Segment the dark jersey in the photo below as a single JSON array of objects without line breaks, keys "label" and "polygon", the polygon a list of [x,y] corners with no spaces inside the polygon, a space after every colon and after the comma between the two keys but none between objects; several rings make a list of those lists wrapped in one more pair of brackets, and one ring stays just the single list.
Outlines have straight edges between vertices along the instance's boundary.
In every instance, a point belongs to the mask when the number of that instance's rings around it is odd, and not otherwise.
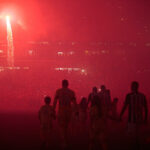
[{"label": "dark jersey", "polygon": [[[128,105],[128,121],[131,123],[136,123],[144,121],[146,118],[147,120],[147,101],[145,95],[141,93],[137,92],[138,93],[131,93],[127,94],[125,101],[124,107],[127,107]],[[145,118],[143,117],[143,113],[145,110]]]},{"label": "dark jersey", "polygon": [[99,94],[99,96],[102,102],[102,104],[108,107],[111,105],[111,100],[110,91],[108,90],[104,90],[106,91],[101,91]]},{"label": "dark jersey", "polygon": [[98,93],[90,93],[88,97],[88,104],[91,103],[91,107],[94,106],[95,106],[95,101],[98,99],[95,100],[96,97],[98,97]]},{"label": "dark jersey", "polygon": [[73,91],[68,88],[62,88],[60,89],[59,89],[56,91],[54,105],[56,105],[58,99],[59,101],[59,105],[60,107],[63,106],[71,107],[71,102],[75,103],[76,101],[76,99],[74,91]]},{"label": "dark jersey", "polygon": [[39,117],[42,129],[47,129],[47,130],[51,128],[52,128],[52,122],[55,116],[55,113],[53,107],[49,105],[45,105],[41,107],[39,111]]},{"label": "dark jersey", "polygon": [[[93,117],[101,117],[102,115],[102,104],[100,99],[98,95],[94,95],[92,98],[91,105],[91,111],[90,111],[93,115]],[[94,112],[94,113],[93,114],[93,112]]]}]

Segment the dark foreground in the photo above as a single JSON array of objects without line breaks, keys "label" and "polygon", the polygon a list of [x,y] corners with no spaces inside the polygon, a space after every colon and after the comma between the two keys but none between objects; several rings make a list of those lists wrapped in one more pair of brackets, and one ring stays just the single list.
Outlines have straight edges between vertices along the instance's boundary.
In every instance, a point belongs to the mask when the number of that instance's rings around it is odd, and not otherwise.
[{"label": "dark foreground", "polygon": [[[22,113],[18,112],[16,113],[1,113],[0,116],[0,148],[1,150],[5,149],[12,150],[26,150],[30,149],[35,150],[40,150],[41,141],[40,138],[40,127],[38,119],[36,113]],[[112,121],[109,121],[108,134],[108,141],[107,139],[108,146],[108,150],[127,150],[134,149],[136,148],[131,148],[129,143],[127,142],[127,138],[125,132],[125,127],[126,129],[125,123],[120,123]],[[87,150],[88,148],[88,140],[89,142],[88,134],[84,135],[78,132],[76,132],[73,137],[69,139],[69,145],[68,149],[71,150],[78,150],[82,149],[83,150]],[[142,149],[146,150],[150,150],[150,141],[147,140],[150,136],[150,128],[148,124],[143,130],[141,135],[142,135],[140,140]],[[60,144],[59,133],[58,128],[56,123],[55,122],[52,144],[51,149],[54,149],[59,150],[60,148]],[[78,129],[77,127],[76,130]],[[99,148],[94,148],[97,149]]]}]

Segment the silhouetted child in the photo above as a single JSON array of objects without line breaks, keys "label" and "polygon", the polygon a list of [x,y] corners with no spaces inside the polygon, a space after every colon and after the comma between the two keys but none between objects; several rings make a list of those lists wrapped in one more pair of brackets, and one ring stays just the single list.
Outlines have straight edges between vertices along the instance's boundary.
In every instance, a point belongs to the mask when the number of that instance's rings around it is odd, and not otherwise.
[{"label": "silhouetted child", "polygon": [[[100,96],[98,95],[98,90],[97,87],[94,87],[92,88],[92,92],[89,94],[89,96],[88,96],[88,104],[87,104],[89,107],[91,109],[95,105],[95,97]],[[92,123],[92,120],[93,118],[92,118],[93,116],[91,116],[91,113],[89,114],[89,117],[90,117],[90,121]],[[90,106],[89,105],[90,105]]]},{"label": "silhouetted child", "polygon": [[93,105],[93,100],[94,96],[98,95],[98,91],[97,87],[93,87],[92,90],[93,91],[89,94],[88,99],[88,106],[90,102],[90,107],[94,106]]},{"label": "silhouetted child", "polygon": [[83,97],[80,102],[78,106],[79,110],[79,120],[80,126],[79,124],[80,129],[80,133],[86,134],[84,133],[86,133],[87,125],[87,113],[88,105],[87,98]]},{"label": "silhouetted child", "polygon": [[87,98],[83,97],[81,100],[81,101],[79,105],[79,118],[81,122],[85,123],[87,119],[87,109],[88,107]]},{"label": "silhouetted child", "polygon": [[51,98],[47,96],[44,99],[45,105],[41,106],[40,110],[39,111],[39,117],[41,128],[41,132],[42,144],[42,148],[45,148],[49,146],[49,143],[52,131],[53,123],[53,119],[55,119],[55,112],[53,108],[50,104],[51,102]]},{"label": "silhouetted child", "polygon": [[78,113],[77,115],[77,111],[79,111],[79,105],[78,107],[78,103],[77,106],[73,105],[71,105],[71,111],[72,109],[71,114],[71,119],[69,127],[70,127],[70,131],[69,131],[71,136],[73,137],[77,137],[78,136],[79,128],[79,112]]},{"label": "silhouetted child", "polygon": [[102,150],[107,150],[106,135],[106,127],[107,129],[106,123],[106,119],[102,108],[102,106],[103,108],[102,103],[98,95],[95,95],[93,98],[93,104],[91,108],[90,109],[90,114],[91,120],[90,118],[91,123],[90,130],[90,137],[89,150],[92,150],[94,148],[95,144],[96,140],[97,141],[99,145],[100,145]]}]

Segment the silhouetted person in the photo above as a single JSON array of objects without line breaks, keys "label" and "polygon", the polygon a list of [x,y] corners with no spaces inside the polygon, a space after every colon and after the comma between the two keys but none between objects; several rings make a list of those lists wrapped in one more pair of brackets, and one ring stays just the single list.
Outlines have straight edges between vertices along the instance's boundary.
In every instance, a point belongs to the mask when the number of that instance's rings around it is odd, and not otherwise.
[{"label": "silhouetted person", "polygon": [[101,87],[101,91],[99,92],[99,96],[101,100],[102,104],[103,108],[102,106],[103,112],[104,114],[107,119],[109,112],[111,108],[111,101],[110,90],[106,89],[105,85],[102,85]]},{"label": "silhouetted person", "polygon": [[62,142],[62,146],[64,149],[67,145],[67,137],[68,127],[71,120],[71,111],[72,113],[71,103],[73,103],[76,108],[77,106],[76,99],[74,91],[68,88],[69,85],[68,80],[63,80],[62,83],[62,88],[58,89],[56,92],[54,100],[54,109],[56,108],[57,102],[59,102],[58,111],[58,122],[60,127]]},{"label": "silhouetted person", "polygon": [[106,138],[106,119],[104,117],[104,112],[103,114],[102,110],[103,112],[102,105],[101,101],[98,95],[94,95],[96,96],[93,96],[92,105],[90,109],[91,124],[90,129],[90,141],[89,150],[92,150],[95,145],[95,142],[99,142],[97,143],[101,145],[102,150],[106,150],[107,149]]},{"label": "silhouetted person", "polygon": [[[131,93],[127,94],[126,97],[125,102],[122,109],[120,116],[120,121],[126,109],[128,108],[128,132],[133,139],[134,140],[135,140],[137,146],[139,146],[139,131],[142,124],[147,122],[148,112],[147,101],[145,95],[141,93],[138,91],[139,87],[139,83],[135,81],[131,83]],[[144,111],[144,116],[143,114]]]},{"label": "silhouetted person", "polygon": [[86,129],[87,126],[87,111],[88,107],[87,98],[85,97],[83,97],[80,102],[78,106],[79,114],[80,129],[80,133],[81,133],[85,134],[86,132],[87,127]]},{"label": "silhouetted person", "polygon": [[79,117],[81,122],[85,123],[87,119],[87,109],[88,107],[87,98],[83,97],[80,102],[79,105]]},{"label": "silhouetted person", "polygon": [[93,91],[89,94],[88,99],[88,106],[90,102],[90,107],[94,106],[93,105],[93,102],[94,96],[98,95],[98,92],[97,87],[93,87],[92,90]]},{"label": "silhouetted person", "polygon": [[53,108],[50,104],[51,102],[51,98],[47,96],[47,97],[44,98],[45,105],[42,106],[39,111],[39,117],[41,128],[42,145],[42,148],[44,148],[48,147],[50,141],[53,125],[53,119],[55,119],[55,113]]},{"label": "silhouetted person", "polygon": [[[88,96],[88,106],[90,104],[90,107],[89,107],[91,109],[93,106],[95,106],[95,101],[97,101],[98,99],[95,100],[95,98],[97,98],[98,95],[98,90],[97,90],[97,87],[94,87],[92,88],[92,92],[89,94],[89,96]],[[93,116],[92,117],[90,112],[90,123],[92,123],[92,120],[93,120]],[[101,100],[99,99],[99,100]]]}]

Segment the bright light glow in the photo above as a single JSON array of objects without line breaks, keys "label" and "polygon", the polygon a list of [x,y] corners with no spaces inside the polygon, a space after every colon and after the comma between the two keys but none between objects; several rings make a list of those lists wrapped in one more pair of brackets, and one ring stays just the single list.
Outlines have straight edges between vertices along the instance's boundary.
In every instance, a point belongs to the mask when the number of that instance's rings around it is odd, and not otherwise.
[{"label": "bright light glow", "polygon": [[28,52],[30,56],[33,55],[33,50],[29,50]]},{"label": "bright light glow", "polygon": [[3,50],[0,50],[0,53],[3,53]]},{"label": "bright light glow", "polygon": [[69,55],[73,55],[75,52],[74,51],[70,51],[69,54]]},{"label": "bright light glow", "polygon": [[7,48],[8,48],[7,52],[8,66],[10,67],[14,67],[14,52],[13,37],[12,30],[10,21],[10,17],[8,16],[6,16],[6,20],[7,30]]},{"label": "bright light glow", "polygon": [[10,16],[7,15],[6,18],[7,22],[8,21],[10,20]]},{"label": "bright light glow", "polygon": [[85,73],[85,70],[83,69],[81,69],[81,73]]},{"label": "bright light glow", "polygon": [[81,74],[83,75],[87,75],[87,71],[85,69],[81,69]]},{"label": "bright light glow", "polygon": [[78,68],[63,68],[59,67],[61,68],[55,68],[55,70],[60,71],[78,71],[82,69]]},{"label": "bright light glow", "polygon": [[9,20],[10,18],[9,14],[8,16],[7,13],[3,12],[4,13],[0,13],[0,19],[4,19]]},{"label": "bright light glow", "polygon": [[61,68],[55,68],[56,71],[68,71],[69,73],[75,71],[79,71],[81,75],[87,75],[87,71],[85,69],[79,68],[65,68],[59,67]]},{"label": "bright light glow", "polygon": [[61,52],[57,52],[58,55],[60,56],[64,55],[64,53],[60,51]]},{"label": "bright light glow", "polygon": [[98,88],[98,92],[101,92],[101,88]]}]

